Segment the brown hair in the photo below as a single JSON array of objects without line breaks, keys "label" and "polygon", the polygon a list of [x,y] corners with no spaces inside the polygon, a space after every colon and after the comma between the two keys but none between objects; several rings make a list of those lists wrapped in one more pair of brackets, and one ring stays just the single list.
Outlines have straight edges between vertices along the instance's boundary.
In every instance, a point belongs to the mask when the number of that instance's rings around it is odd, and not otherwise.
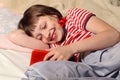
[{"label": "brown hair", "polygon": [[56,15],[60,21],[61,17],[62,19],[62,14],[56,9],[55,8],[44,5],[41,5],[37,4],[39,5],[34,5],[29,8],[24,12],[23,16],[18,25],[18,29],[20,29],[24,30],[27,35],[32,36],[31,32],[30,32],[34,27],[35,22],[39,19],[37,18],[41,16],[52,15]]}]

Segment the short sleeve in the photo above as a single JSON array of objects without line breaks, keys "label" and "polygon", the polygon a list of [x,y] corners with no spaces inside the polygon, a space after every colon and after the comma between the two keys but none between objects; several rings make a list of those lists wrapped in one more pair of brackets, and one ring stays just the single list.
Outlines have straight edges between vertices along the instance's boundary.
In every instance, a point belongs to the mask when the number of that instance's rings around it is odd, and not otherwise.
[{"label": "short sleeve", "polygon": [[81,30],[86,29],[86,25],[91,16],[95,15],[94,16],[96,15],[84,9],[74,8],[73,8],[69,10],[68,13],[67,17],[66,18],[68,23],[66,24],[69,26],[74,25],[72,26],[77,27],[81,29]]}]

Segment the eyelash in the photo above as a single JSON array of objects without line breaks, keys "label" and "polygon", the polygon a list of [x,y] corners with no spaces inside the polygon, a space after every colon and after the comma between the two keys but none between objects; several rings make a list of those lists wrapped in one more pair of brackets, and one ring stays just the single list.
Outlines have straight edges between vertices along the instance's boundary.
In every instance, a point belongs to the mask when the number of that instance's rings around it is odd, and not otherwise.
[{"label": "eyelash", "polygon": [[39,40],[42,40],[42,35],[40,34],[37,36]]}]

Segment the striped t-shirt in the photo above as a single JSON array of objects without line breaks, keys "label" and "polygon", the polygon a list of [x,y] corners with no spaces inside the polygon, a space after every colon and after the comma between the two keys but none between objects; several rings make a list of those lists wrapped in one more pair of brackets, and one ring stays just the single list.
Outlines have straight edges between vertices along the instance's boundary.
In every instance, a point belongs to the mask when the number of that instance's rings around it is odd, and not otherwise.
[{"label": "striped t-shirt", "polygon": [[56,44],[58,43],[54,44],[50,44],[50,47],[64,46],[65,45],[76,42],[77,41],[82,40],[86,38],[91,36],[92,34],[92,33],[86,30],[86,25],[91,16],[93,15],[95,15],[90,12],[86,10],[77,8],[73,8],[69,10],[67,16],[66,15],[66,20],[65,27],[64,27],[67,34],[66,33],[66,38],[65,39],[62,43]]}]

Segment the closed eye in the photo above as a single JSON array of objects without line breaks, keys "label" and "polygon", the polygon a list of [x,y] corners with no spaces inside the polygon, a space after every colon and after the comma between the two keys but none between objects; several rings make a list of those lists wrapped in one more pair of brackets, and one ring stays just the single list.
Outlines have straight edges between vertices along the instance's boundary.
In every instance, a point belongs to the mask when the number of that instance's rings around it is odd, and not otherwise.
[{"label": "closed eye", "polygon": [[42,40],[42,34],[38,34],[36,37],[36,39],[41,40]]}]

